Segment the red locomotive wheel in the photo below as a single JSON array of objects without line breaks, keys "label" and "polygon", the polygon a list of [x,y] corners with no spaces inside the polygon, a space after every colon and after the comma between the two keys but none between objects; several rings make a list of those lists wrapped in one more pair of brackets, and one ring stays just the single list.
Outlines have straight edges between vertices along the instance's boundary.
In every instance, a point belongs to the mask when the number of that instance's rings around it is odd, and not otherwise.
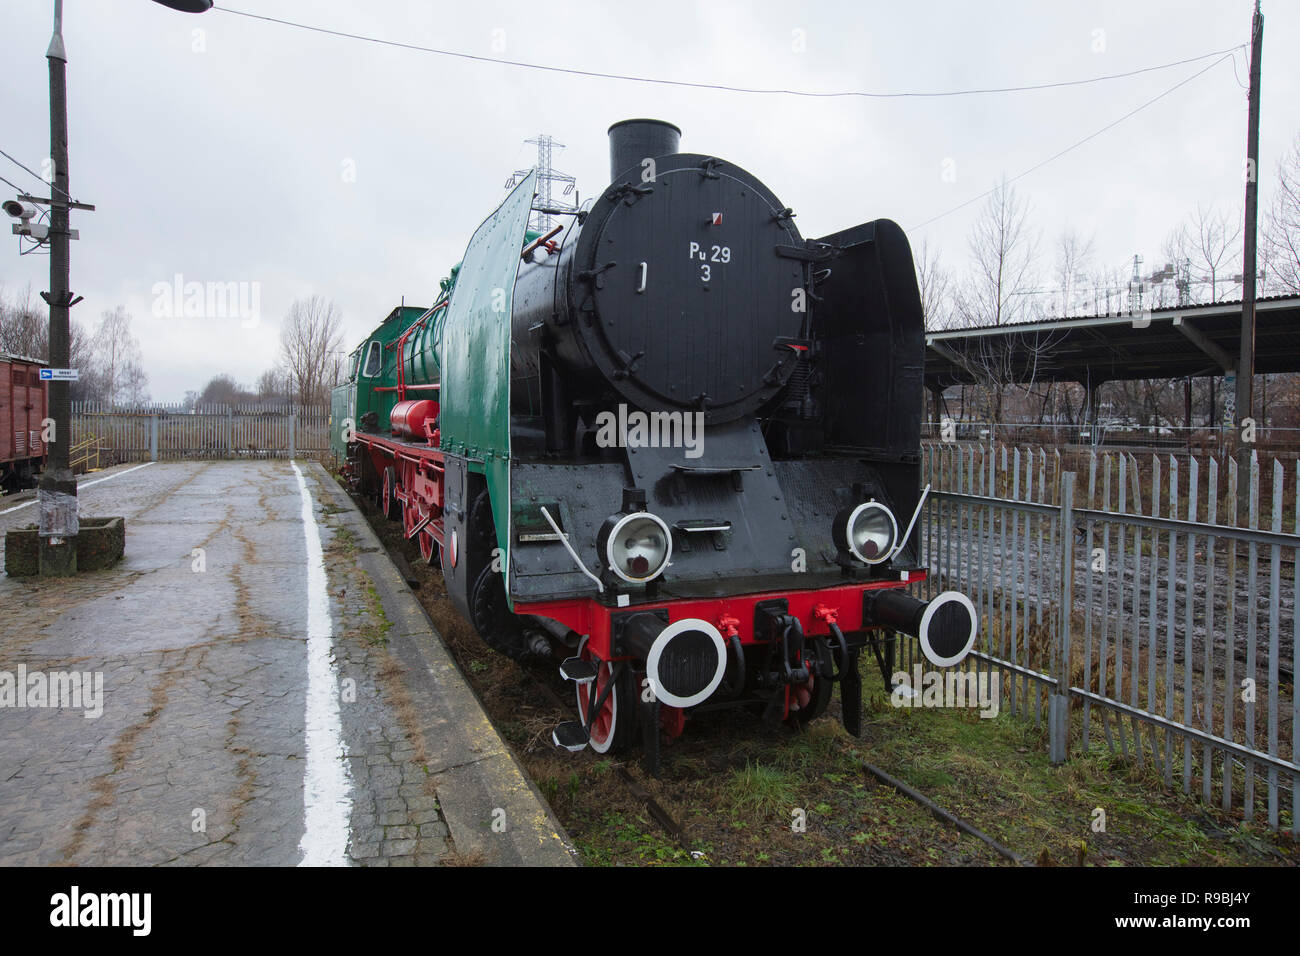
[{"label": "red locomotive wheel", "polygon": [[[620,679],[611,689],[600,710],[591,724],[589,745],[595,753],[620,752],[626,748],[633,729],[633,706],[625,699],[626,683]],[[587,649],[588,638],[584,637],[580,643],[577,656],[586,661],[597,663],[596,694],[598,698],[613,678],[614,666],[612,662],[598,660]],[[591,684],[578,684],[575,689],[580,719],[585,726],[591,704]]]},{"label": "red locomotive wheel", "polygon": [[382,492],[382,511],[388,519],[396,521],[402,517],[402,506],[396,494],[398,484],[396,470],[393,466],[384,468]]},{"label": "red locomotive wheel", "polygon": [[415,537],[421,558],[432,565],[436,543],[427,525],[417,533],[413,534],[417,526],[425,520],[426,515],[421,511],[418,500],[408,502],[402,513],[402,520],[404,533],[407,538]]},{"label": "red locomotive wheel", "polygon": [[417,502],[409,502],[407,506],[402,509],[401,517],[404,535],[408,540],[413,537],[412,532],[420,520]]}]

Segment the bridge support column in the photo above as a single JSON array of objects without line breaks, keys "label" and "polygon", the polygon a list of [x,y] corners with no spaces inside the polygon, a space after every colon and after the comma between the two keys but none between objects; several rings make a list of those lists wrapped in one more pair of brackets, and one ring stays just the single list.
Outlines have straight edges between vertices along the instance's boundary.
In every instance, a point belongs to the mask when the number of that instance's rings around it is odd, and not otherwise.
[{"label": "bridge support column", "polygon": [[1099,389],[1103,383],[1089,380],[1082,383],[1085,390],[1084,408],[1085,422],[1089,432],[1090,442],[1094,446],[1100,444],[1100,437],[1097,420],[1098,396]]}]

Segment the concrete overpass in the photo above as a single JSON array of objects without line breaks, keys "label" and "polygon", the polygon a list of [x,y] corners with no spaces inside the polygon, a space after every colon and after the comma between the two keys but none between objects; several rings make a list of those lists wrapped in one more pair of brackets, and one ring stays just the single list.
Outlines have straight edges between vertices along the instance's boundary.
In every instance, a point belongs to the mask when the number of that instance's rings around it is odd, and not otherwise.
[{"label": "concrete overpass", "polygon": [[[1054,319],[994,327],[960,329],[927,333],[925,385],[936,397],[951,385],[972,384],[992,380],[1008,385],[1060,380],[1079,384],[1087,390],[1089,408],[1095,410],[1096,389],[1107,381],[1141,379],[1171,379],[1232,374],[1237,366],[1240,331],[1241,301],[1163,308],[1135,314],[1126,313]],[[1265,374],[1300,371],[1300,295],[1266,297],[1257,300],[1255,372]]]}]

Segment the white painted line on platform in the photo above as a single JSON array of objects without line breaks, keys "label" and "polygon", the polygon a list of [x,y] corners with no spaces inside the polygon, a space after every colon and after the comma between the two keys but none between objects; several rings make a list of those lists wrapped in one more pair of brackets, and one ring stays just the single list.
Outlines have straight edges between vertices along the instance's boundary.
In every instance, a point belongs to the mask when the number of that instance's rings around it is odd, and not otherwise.
[{"label": "white painted line on platform", "polygon": [[313,500],[303,475],[295,462],[290,460],[300,491],[306,548],[308,685],[306,697],[305,762],[304,789],[305,827],[299,849],[303,852],[302,866],[347,866],[346,854],[352,805],[350,776],[345,760],[339,705],[337,672],[332,653],[332,628],[322,545],[314,515]]},{"label": "white painted line on platform", "polygon": [[[78,490],[104,482],[154,464],[156,462],[151,461],[143,464],[131,467],[120,472],[87,482],[78,484]],[[22,504],[0,511],[0,515],[7,514],[29,506],[36,503],[38,499],[33,499]]]},{"label": "white painted line on platform", "polygon": [[120,472],[77,485],[79,489],[85,487],[89,487],[121,476],[149,466],[157,462],[151,461],[124,470]]}]

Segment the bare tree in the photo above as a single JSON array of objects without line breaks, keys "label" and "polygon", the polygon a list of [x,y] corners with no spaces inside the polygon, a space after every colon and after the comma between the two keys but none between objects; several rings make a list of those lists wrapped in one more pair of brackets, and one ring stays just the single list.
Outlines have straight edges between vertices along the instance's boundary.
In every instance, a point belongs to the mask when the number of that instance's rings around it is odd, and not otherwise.
[{"label": "bare tree", "polygon": [[89,344],[89,357],[98,378],[103,400],[118,404],[138,405],[148,401],[148,377],[144,370],[139,342],[131,332],[132,318],[121,305],[113,311],[104,311]]},{"label": "bare tree", "polygon": [[70,366],[79,371],[79,380],[69,383],[69,397],[71,401],[99,400],[103,398],[92,352],[92,336],[81,323],[74,320],[70,325]]},{"label": "bare tree", "polygon": [[16,293],[11,297],[0,286],[0,351],[44,360],[48,353],[48,315],[44,307],[34,299],[30,284],[20,293]]},{"label": "bare tree", "polygon": [[251,402],[256,398],[254,394],[244,388],[228,373],[222,373],[211,378],[197,395],[197,404],[204,405],[231,405]]},{"label": "bare tree", "polygon": [[1087,277],[1088,291],[1084,307],[1089,314],[1102,315],[1117,314],[1127,308],[1127,279],[1119,268],[1111,267],[1100,267],[1091,271]]},{"label": "bare tree", "polygon": [[996,326],[1022,320],[1030,312],[1026,294],[1033,286],[1034,247],[1036,240],[1028,228],[1029,205],[1004,180],[990,195],[973,227],[969,242],[973,260],[972,273],[961,290],[958,299],[958,311],[968,326]]},{"label": "bare tree", "polygon": [[1087,290],[1086,272],[1091,266],[1094,255],[1094,244],[1092,236],[1084,237],[1073,227],[1067,227],[1059,236],[1057,246],[1056,278],[1061,297],[1061,306],[1059,313],[1063,318],[1080,309]]},{"label": "bare tree", "polygon": [[277,364],[263,372],[259,377],[256,384],[257,395],[259,400],[264,401],[279,399],[288,399],[290,392],[290,387],[287,373],[283,366]]},{"label": "bare tree", "polygon": [[1136,379],[1115,382],[1111,393],[1113,409],[1121,417],[1132,420],[1140,426],[1162,426],[1179,422],[1182,399],[1182,379]]},{"label": "bare tree", "polygon": [[953,323],[951,292],[951,275],[942,264],[938,252],[932,252],[927,241],[923,241],[919,255],[914,258],[924,320],[924,327],[930,332],[952,327]]},{"label": "bare tree", "polygon": [[1227,296],[1231,291],[1230,281],[1224,281],[1234,265],[1240,266],[1238,258],[1242,249],[1241,239],[1243,226],[1242,215],[1234,210],[1219,211],[1215,209],[1203,210],[1198,207],[1195,229],[1196,246],[1210,283],[1210,301],[1215,302],[1220,301],[1220,286],[1224,287],[1223,295]]},{"label": "bare tree", "polygon": [[[993,327],[1024,320],[1032,311],[1027,293],[1032,289],[1035,239],[1028,227],[1029,207],[1004,180],[990,195],[973,227],[969,242],[973,260],[971,272],[955,294],[955,312],[966,327]],[[980,347],[966,356],[986,393],[988,413],[995,423],[1001,420],[1005,389],[1015,375],[1010,363],[1010,349],[1001,344],[991,345],[981,341]]]},{"label": "bare tree", "polygon": [[1295,140],[1279,167],[1277,187],[1266,217],[1263,233],[1262,251],[1267,264],[1267,282],[1279,291],[1300,294],[1300,134]]},{"label": "bare tree", "polygon": [[1193,301],[1200,299],[1213,303],[1227,297],[1233,290],[1231,276],[1234,268],[1238,268],[1241,250],[1242,216],[1232,209],[1222,210],[1215,206],[1203,207],[1198,205],[1196,213],[1185,223],[1171,231],[1162,247],[1162,252],[1176,263],[1183,260],[1190,261],[1193,283],[1209,289],[1208,297],[1192,294]]},{"label": "bare tree", "polygon": [[296,400],[300,405],[327,403],[331,369],[331,353],[339,349],[341,341],[341,315],[331,301],[314,294],[308,298],[297,300],[292,304],[281,327],[281,357],[291,381]]}]

